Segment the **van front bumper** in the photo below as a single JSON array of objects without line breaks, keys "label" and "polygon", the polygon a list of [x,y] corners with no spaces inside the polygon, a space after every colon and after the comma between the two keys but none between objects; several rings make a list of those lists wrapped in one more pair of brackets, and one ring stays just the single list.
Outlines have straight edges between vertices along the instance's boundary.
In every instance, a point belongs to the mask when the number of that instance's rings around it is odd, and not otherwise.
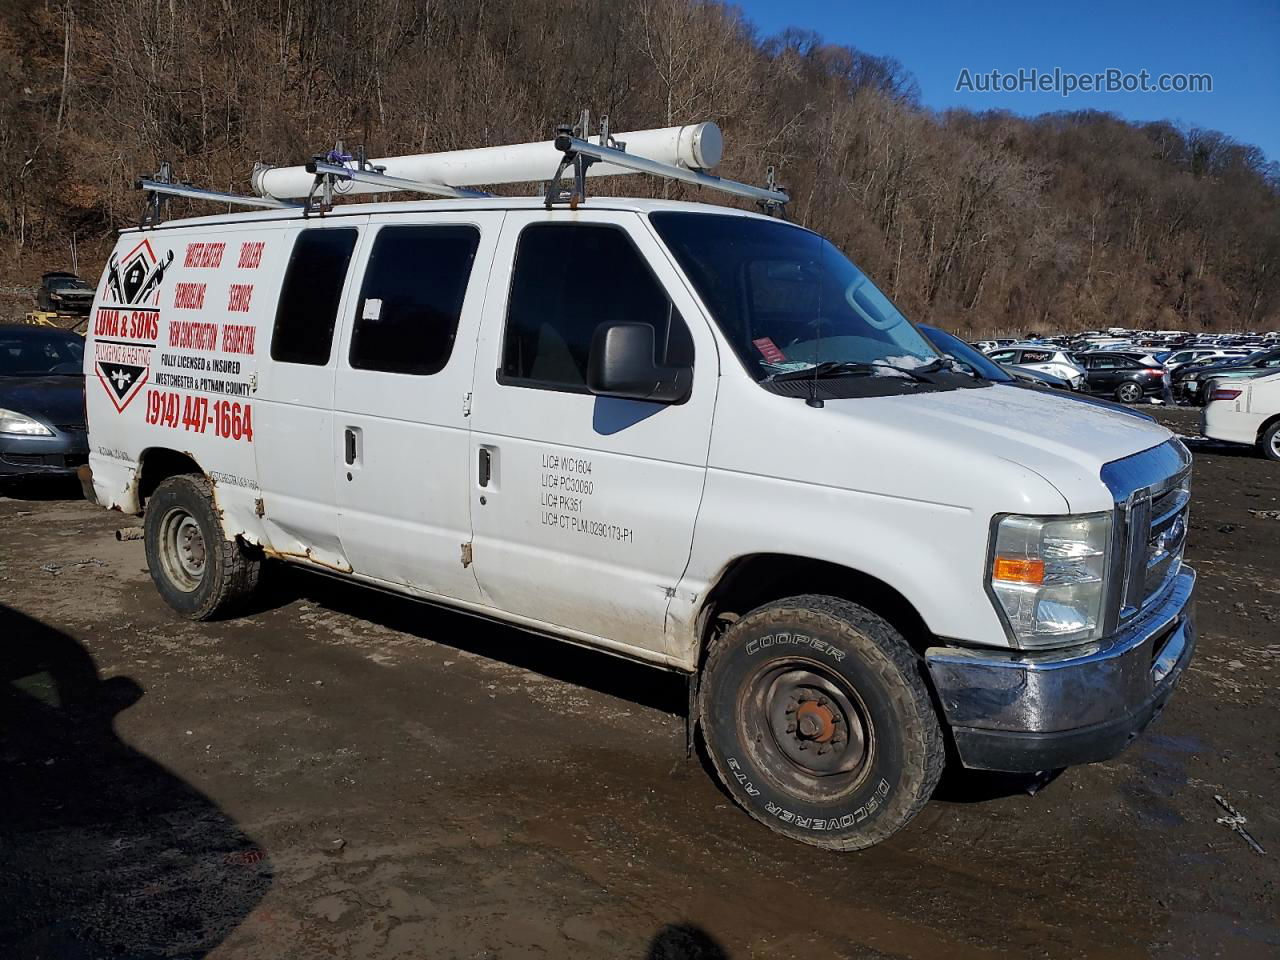
[{"label": "van front bumper", "polygon": [[1185,565],[1158,601],[1109,639],[1083,646],[1044,652],[998,651],[936,646],[925,651],[928,668],[962,764],[970,768],[1011,772],[1035,772],[1110,759],[1127,747],[1163,709],[1191,658],[1196,640],[1193,595],[1196,574]]}]

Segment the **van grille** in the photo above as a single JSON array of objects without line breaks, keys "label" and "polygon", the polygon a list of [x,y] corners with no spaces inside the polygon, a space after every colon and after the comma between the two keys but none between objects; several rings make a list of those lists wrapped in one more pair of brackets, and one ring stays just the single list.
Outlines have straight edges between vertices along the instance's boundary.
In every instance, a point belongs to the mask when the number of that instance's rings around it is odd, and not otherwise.
[{"label": "van grille", "polygon": [[1181,569],[1187,540],[1190,499],[1190,455],[1179,441],[1173,440],[1151,450],[1103,467],[1103,479],[1111,490],[1116,501],[1118,536],[1111,616],[1112,625],[1118,624],[1138,614],[1164,593],[1169,584]]},{"label": "van grille", "polygon": [[1146,493],[1140,493],[1128,504],[1127,550],[1120,616],[1124,619],[1140,611],[1160,595],[1181,567],[1187,538],[1190,499],[1189,472],[1184,472]]}]

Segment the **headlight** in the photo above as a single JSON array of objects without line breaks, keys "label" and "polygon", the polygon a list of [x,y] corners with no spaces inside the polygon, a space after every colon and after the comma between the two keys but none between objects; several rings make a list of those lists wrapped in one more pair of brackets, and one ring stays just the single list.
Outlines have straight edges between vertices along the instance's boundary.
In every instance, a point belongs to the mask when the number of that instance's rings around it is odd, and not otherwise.
[{"label": "headlight", "polygon": [[1050,518],[1007,516],[999,521],[994,535],[988,584],[997,606],[1019,646],[1028,648],[1058,646],[1098,639],[1102,633],[1112,519],[1110,512],[1072,517]]},{"label": "headlight", "polygon": [[54,436],[53,432],[36,420],[16,412],[0,408],[0,434],[11,434],[27,436]]}]

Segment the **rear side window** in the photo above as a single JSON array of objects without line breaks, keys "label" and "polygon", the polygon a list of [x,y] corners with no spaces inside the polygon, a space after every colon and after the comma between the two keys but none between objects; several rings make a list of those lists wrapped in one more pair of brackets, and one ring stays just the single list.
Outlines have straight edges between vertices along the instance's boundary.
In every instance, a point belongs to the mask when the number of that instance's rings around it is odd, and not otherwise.
[{"label": "rear side window", "polygon": [[344,283],[357,236],[356,229],[304,229],[296,239],[284,279],[271,344],[272,360],[300,364],[325,365],[329,359],[336,319]]},{"label": "rear side window", "polygon": [[539,224],[527,227],[520,236],[513,269],[500,380],[571,392],[586,392],[586,371],[593,334],[602,323],[639,322],[655,327],[656,363],[685,366],[693,364],[693,345],[688,329],[661,285],[624,231],[607,225]]},{"label": "rear side window", "polygon": [[454,344],[463,303],[480,236],[475,226],[424,226],[385,227],[378,232],[365,273],[349,356],[353,368],[405,374],[431,375],[445,367]]},{"label": "rear side window", "polygon": [[1021,355],[1021,363],[1044,363],[1052,361],[1053,357],[1053,353],[1043,351],[1024,350]]}]

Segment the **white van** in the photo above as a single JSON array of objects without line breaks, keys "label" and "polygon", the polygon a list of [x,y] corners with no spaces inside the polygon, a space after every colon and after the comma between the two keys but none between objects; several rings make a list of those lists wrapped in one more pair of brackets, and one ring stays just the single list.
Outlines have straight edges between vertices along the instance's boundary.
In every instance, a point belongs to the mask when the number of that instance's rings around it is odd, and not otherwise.
[{"label": "white van", "polygon": [[937,784],[948,749],[968,768],[1031,772],[1108,759],[1124,748],[1164,706],[1194,649],[1193,571],[1183,565],[1190,457],[1181,443],[1157,424],[1035,392],[1000,389],[950,367],[864,274],[822,236],[776,218],[704,204],[594,197],[571,208],[537,199],[483,198],[338,205],[320,217],[289,209],[205,217],[123,231],[97,291],[87,353],[92,488],[100,505],[145,517],[145,551],[157,590],[178,614],[198,620],[231,614],[254,588],[263,561],[278,560],[437,603],[688,675],[694,723],[724,784],[751,815],[784,835],[827,848],[858,849],[888,837],[918,813]]}]

